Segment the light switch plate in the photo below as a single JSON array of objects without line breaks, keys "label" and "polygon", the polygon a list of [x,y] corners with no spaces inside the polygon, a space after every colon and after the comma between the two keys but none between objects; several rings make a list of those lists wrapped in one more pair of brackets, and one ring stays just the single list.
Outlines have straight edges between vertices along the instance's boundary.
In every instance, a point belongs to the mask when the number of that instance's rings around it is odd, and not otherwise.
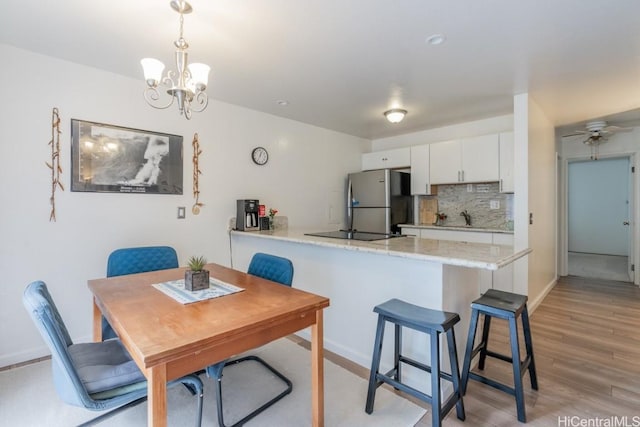
[{"label": "light switch plate", "polygon": [[499,200],[491,200],[490,203],[490,209],[495,210],[500,208],[500,204]]},{"label": "light switch plate", "polygon": [[180,219],[184,219],[186,215],[186,211],[185,207],[178,207],[177,210],[177,218]]}]

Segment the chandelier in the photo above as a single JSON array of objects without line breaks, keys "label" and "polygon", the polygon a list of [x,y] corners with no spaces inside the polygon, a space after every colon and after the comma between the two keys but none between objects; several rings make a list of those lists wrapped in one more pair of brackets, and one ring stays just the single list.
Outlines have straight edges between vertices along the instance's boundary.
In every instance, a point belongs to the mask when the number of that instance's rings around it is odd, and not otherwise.
[{"label": "chandelier", "polygon": [[[193,112],[201,112],[207,107],[208,97],[205,91],[207,86],[210,67],[202,63],[196,63],[188,64],[188,55],[187,50],[189,46],[183,36],[183,15],[192,13],[192,7],[188,2],[181,0],[173,0],[169,3],[173,9],[180,14],[179,38],[174,43],[176,48],[175,55],[176,71],[170,69],[165,76],[162,76],[165,66],[161,61],[153,58],[145,58],[141,61],[147,86],[144,92],[144,97],[148,104],[157,109],[165,109],[169,107],[176,101],[181,115],[183,114],[189,120]],[[166,87],[166,92],[170,97],[168,102],[160,101],[159,85]]]}]

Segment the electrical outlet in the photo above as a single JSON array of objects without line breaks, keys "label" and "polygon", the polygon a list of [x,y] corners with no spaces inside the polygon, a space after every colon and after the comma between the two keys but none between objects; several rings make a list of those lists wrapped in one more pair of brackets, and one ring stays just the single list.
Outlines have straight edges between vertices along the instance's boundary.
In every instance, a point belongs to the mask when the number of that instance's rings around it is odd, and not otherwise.
[{"label": "electrical outlet", "polygon": [[473,192],[473,184],[467,184],[467,192]]},{"label": "electrical outlet", "polygon": [[490,209],[495,210],[500,208],[500,204],[499,200],[491,200],[490,203]]},{"label": "electrical outlet", "polygon": [[184,219],[186,215],[186,212],[185,207],[178,207],[177,210],[177,218],[180,219]]}]

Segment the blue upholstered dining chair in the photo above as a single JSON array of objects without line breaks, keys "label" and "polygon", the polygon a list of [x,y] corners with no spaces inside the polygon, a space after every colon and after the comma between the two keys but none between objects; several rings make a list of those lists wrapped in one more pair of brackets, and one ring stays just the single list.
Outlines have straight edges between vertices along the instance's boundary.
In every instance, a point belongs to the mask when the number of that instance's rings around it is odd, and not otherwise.
[{"label": "blue upholstered dining chair", "polygon": [[[144,376],[121,343],[119,338],[101,342],[74,344],[50,294],[45,283],[39,280],[28,285],[23,294],[23,303],[49,348],[52,356],[52,371],[55,388],[59,396],[65,403],[96,411],[112,410],[82,424],[88,426],[101,422],[123,410],[143,402],[147,399],[147,383]],[[201,426],[203,397],[203,382],[195,375],[188,375],[174,381],[168,382],[168,386],[182,383],[194,394],[198,395],[196,426]]]},{"label": "blue upholstered dining chair", "polygon": [[[270,371],[284,383],[287,387],[283,391],[232,425],[231,427],[242,425],[266,409],[274,404],[292,391],[292,385],[291,381],[261,358],[254,355],[246,356],[221,362],[207,367],[206,372],[208,376],[216,380],[217,387],[216,394],[216,398],[218,421],[220,427],[225,427],[223,413],[222,390],[222,372],[224,367],[250,360],[261,364]],[[288,259],[272,255],[261,253],[255,253],[251,261],[248,270],[249,274],[261,277],[291,287],[294,271],[292,262]]]},{"label": "blue upholstered dining chair", "polygon": [[[117,249],[110,254],[107,263],[107,277],[111,277],[167,269],[176,268],[179,266],[176,252],[173,248],[166,246],[151,246],[149,247],[138,247]],[[116,334],[106,319],[102,316],[102,337],[103,341],[111,338],[115,338]]]}]

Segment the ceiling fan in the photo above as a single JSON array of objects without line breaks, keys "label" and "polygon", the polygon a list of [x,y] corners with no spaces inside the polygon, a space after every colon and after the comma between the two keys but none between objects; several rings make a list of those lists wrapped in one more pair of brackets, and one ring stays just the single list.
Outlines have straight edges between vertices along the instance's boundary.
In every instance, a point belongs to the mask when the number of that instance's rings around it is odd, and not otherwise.
[{"label": "ceiling fan", "polygon": [[563,137],[568,137],[580,135],[587,135],[586,139],[582,141],[585,145],[589,145],[591,148],[591,160],[597,160],[598,156],[598,149],[600,144],[607,141],[610,136],[618,132],[627,132],[632,130],[634,128],[628,127],[621,127],[612,125],[608,125],[606,121],[602,120],[598,120],[596,121],[591,121],[586,123],[585,130],[577,130],[572,133],[567,135],[563,135]]}]

